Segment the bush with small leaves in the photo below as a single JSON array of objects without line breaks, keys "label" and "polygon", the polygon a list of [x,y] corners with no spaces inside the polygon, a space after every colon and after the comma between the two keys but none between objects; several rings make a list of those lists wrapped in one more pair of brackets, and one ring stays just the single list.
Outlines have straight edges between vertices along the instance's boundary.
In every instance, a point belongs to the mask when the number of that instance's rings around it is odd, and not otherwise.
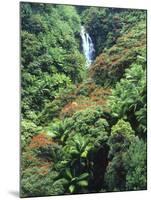
[{"label": "bush with small leaves", "polygon": [[134,141],[135,137],[134,132],[131,127],[130,124],[122,119],[118,121],[117,124],[113,126],[111,130],[111,134],[108,141],[109,147],[110,148],[108,157],[109,161],[106,172],[105,177],[106,186],[108,191],[112,191],[117,190],[122,191],[120,190],[125,190],[126,184],[126,173],[125,162],[124,157],[125,159],[125,154],[128,150],[131,143]]}]

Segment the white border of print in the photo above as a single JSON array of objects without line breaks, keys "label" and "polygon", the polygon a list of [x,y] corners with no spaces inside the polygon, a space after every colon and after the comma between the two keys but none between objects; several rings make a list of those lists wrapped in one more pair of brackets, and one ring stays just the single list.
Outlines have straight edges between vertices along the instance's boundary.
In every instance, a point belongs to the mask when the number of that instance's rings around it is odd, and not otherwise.
[{"label": "white border of print", "polygon": [[[20,98],[19,89],[20,84],[19,75],[19,0],[2,0],[0,6],[0,63],[1,61],[0,68],[0,199],[5,200],[9,200],[18,198],[19,192],[19,111],[19,96]],[[151,195],[151,135],[151,126],[149,122],[151,122],[151,108],[149,104],[149,96],[151,99],[151,88],[149,87],[151,84],[151,61],[149,55],[151,55],[151,33],[151,7],[149,4],[150,0],[123,0],[125,1],[117,0],[65,0],[38,0],[36,1],[32,0],[32,2],[59,3],[81,5],[88,5],[103,6],[112,7],[135,8],[147,9],[148,10],[148,190],[146,191],[129,192],[107,193],[93,194],[61,196],[53,197],[45,197],[42,199],[67,200],[81,199],[93,200],[93,199],[97,200],[101,199],[108,200],[128,200],[135,199],[140,200],[144,199],[148,200]],[[38,200],[43,198],[36,198]],[[31,200],[35,198],[30,198]]]}]

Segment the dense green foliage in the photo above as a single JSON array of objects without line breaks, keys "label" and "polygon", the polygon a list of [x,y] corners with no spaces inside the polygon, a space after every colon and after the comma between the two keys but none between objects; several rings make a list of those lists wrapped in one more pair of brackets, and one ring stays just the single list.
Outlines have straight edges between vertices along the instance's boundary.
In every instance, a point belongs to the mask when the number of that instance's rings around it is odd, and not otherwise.
[{"label": "dense green foliage", "polygon": [[[115,88],[112,92],[109,103],[111,106],[112,111],[115,116],[120,117],[118,116],[123,117],[128,119],[132,125],[137,135],[141,134],[140,135],[145,138],[146,138],[146,125],[147,127],[146,120],[146,100],[147,96],[146,91],[146,82],[145,78],[146,70],[144,70],[142,65],[134,64],[133,64],[130,69],[127,69],[125,73],[125,78],[121,79],[120,82],[117,83]],[[135,120],[135,125],[134,123]]]},{"label": "dense green foliage", "polygon": [[131,127],[129,123],[124,121],[125,120],[119,120],[116,125],[113,126],[111,131],[111,135],[108,141],[108,142],[110,149],[108,157],[109,159],[109,163],[106,172],[106,176],[105,178],[109,191],[124,190],[125,188],[125,180],[126,174],[124,158],[125,154],[127,151],[131,142],[133,142],[134,132]]},{"label": "dense green foliage", "polygon": [[[137,190],[146,189],[147,183],[146,149],[147,137],[147,120],[146,61],[146,11],[114,8],[105,8],[43,4],[41,3],[21,3],[21,124],[21,197],[27,197],[68,194],[98,192],[114,191]],[[94,59],[90,67],[86,69],[86,60],[83,54],[82,42],[80,34],[81,28],[82,24],[90,35],[94,44],[95,52]]]},{"label": "dense green foliage", "polygon": [[[90,32],[95,45],[96,55],[99,55],[105,49],[107,49],[111,47],[115,44],[120,45],[119,41],[118,43],[116,42],[119,36],[122,36],[124,32],[124,34],[129,32],[134,25],[140,21],[145,19],[145,12],[143,11],[125,9],[113,8],[102,8],[93,7],[86,9],[82,14],[82,20],[86,27],[88,31],[89,32]],[[142,38],[142,33],[138,33]],[[125,46],[129,45],[126,43],[124,43]],[[135,38],[135,34],[131,37]],[[147,24],[143,24],[144,27]],[[145,29],[140,31],[145,31]]]}]

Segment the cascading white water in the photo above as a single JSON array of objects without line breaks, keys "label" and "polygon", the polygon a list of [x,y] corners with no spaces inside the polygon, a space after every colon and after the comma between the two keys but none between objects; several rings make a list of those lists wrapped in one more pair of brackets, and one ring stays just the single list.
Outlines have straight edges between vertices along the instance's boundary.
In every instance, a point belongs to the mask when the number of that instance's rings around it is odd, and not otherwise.
[{"label": "cascading white water", "polygon": [[91,38],[87,32],[85,30],[84,26],[81,26],[81,31],[80,35],[81,33],[82,43],[83,51],[86,58],[86,62],[87,68],[92,62],[93,55],[95,51],[93,43]]}]

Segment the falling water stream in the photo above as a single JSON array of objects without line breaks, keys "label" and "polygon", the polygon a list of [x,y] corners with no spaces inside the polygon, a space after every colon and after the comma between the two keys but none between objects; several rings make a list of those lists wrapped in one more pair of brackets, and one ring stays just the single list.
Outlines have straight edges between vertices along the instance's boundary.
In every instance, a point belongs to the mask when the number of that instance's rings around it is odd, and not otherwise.
[{"label": "falling water stream", "polygon": [[93,56],[95,51],[93,43],[91,38],[87,32],[86,31],[84,27],[85,26],[81,26],[81,31],[80,35],[81,33],[82,43],[83,50],[86,60],[86,66],[89,67],[92,62]]}]

